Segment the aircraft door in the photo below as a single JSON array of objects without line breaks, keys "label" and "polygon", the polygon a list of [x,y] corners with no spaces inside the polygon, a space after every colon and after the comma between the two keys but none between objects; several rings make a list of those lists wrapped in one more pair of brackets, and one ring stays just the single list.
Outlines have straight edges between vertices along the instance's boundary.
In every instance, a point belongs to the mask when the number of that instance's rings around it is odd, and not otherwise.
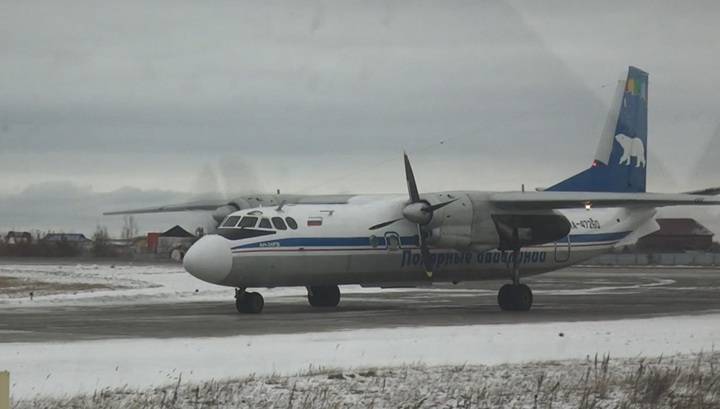
[{"label": "aircraft door", "polygon": [[568,261],[570,257],[571,249],[571,245],[570,234],[564,238],[556,242],[555,243],[555,254],[554,258],[556,263],[563,263]]}]

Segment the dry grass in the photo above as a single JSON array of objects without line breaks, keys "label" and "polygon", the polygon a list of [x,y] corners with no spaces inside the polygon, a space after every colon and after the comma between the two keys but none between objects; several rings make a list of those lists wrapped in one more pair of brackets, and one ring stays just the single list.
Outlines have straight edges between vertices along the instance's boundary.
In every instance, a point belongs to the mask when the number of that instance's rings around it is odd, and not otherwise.
[{"label": "dry grass", "polygon": [[180,376],[174,384],[138,392],[126,388],[98,391],[93,394],[60,399],[41,399],[16,402],[13,407],[17,409],[34,408],[286,408],[530,408],[651,408],[694,409],[720,408],[720,375],[716,370],[720,361],[720,353],[667,358],[643,359],[613,359],[595,356],[583,361],[545,362],[514,365],[427,367],[419,365],[396,368],[374,368],[355,371],[343,371],[336,369],[310,368],[307,372],[293,376],[271,376],[211,381],[200,384],[186,384]]}]

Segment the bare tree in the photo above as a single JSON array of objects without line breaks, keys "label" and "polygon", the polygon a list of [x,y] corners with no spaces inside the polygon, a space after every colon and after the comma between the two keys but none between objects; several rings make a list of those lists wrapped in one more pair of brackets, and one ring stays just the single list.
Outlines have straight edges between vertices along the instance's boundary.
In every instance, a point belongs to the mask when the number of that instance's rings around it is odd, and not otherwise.
[{"label": "bare tree", "polygon": [[133,216],[131,215],[123,217],[123,226],[122,231],[121,238],[125,240],[130,240],[137,236],[139,231],[138,226]]},{"label": "bare tree", "polygon": [[93,254],[97,257],[105,257],[111,255],[111,247],[109,241],[109,237],[107,229],[105,226],[98,225],[93,235],[93,245],[92,250]]}]

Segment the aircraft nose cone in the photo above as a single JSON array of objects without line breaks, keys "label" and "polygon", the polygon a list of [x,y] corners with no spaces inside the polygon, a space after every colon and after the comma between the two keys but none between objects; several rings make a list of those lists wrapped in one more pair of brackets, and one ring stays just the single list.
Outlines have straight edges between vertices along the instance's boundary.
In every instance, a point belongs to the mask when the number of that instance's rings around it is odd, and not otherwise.
[{"label": "aircraft nose cone", "polygon": [[197,278],[207,282],[216,284],[220,283],[230,274],[232,267],[232,252],[228,242],[225,238],[215,234],[204,236],[194,243],[187,252],[183,260],[183,265],[186,271]]}]

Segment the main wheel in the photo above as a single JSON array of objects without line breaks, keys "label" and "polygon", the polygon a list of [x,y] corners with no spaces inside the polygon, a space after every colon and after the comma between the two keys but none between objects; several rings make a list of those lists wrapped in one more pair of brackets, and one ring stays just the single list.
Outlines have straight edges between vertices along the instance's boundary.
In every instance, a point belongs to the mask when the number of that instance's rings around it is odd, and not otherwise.
[{"label": "main wheel", "polygon": [[261,294],[254,292],[247,292],[236,298],[236,307],[238,312],[245,313],[251,313],[256,314],[261,312],[264,306],[264,300]]},{"label": "main wheel", "polygon": [[523,284],[515,285],[511,284],[507,284],[502,286],[498,293],[498,304],[503,311],[529,311],[533,302],[533,297],[531,289],[527,285]]},{"label": "main wheel", "polygon": [[513,294],[514,286],[510,284],[504,284],[498,292],[497,301],[499,306],[501,310],[505,311],[509,311],[513,310]]},{"label": "main wheel", "polygon": [[312,286],[308,288],[308,300],[311,306],[316,307],[335,307],[339,304],[341,296],[340,291],[338,286]]},{"label": "main wheel", "polygon": [[523,284],[516,285],[515,296],[515,311],[528,311],[531,309],[533,301],[533,295],[531,289],[527,285]]}]

